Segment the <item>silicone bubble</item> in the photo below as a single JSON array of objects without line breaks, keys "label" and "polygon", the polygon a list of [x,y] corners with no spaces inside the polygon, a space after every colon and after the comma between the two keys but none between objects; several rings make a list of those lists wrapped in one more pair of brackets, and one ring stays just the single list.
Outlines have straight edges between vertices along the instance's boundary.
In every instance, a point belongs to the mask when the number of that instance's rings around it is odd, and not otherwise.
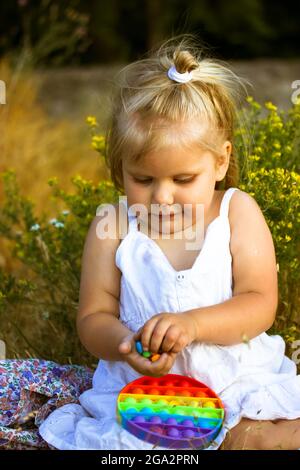
[{"label": "silicone bubble", "polygon": [[166,421],[167,424],[176,425],[177,425],[177,420],[174,418],[168,418]]},{"label": "silicone bubble", "polygon": [[159,399],[157,402],[158,405],[167,405],[168,403],[168,401],[164,399]]},{"label": "silicone bubble", "polygon": [[133,394],[138,395],[143,394],[143,391],[145,391],[141,388],[137,388],[139,387],[133,389]]},{"label": "silicone bubble", "polygon": [[152,423],[158,424],[159,422],[159,424],[162,423],[162,418],[159,416],[152,416],[149,421]]},{"label": "silicone bubble", "polygon": [[152,388],[149,390],[149,394],[152,395],[160,395],[159,390],[156,388]]},{"label": "silicone bubble", "polygon": [[183,420],[181,424],[187,426],[193,427],[194,426],[194,422],[192,420],[186,419],[184,420]]},{"label": "silicone bubble", "polygon": [[176,437],[180,436],[180,431],[176,428],[169,428],[167,432],[168,436],[172,437]]},{"label": "silicone bubble", "polygon": [[130,404],[134,404],[138,401],[133,397],[126,397],[124,400],[125,403]]},{"label": "silicone bubble", "polygon": [[152,403],[152,399],[148,398],[143,398],[140,400],[140,404],[141,403],[145,405],[151,405]]},{"label": "silicone bubble", "polygon": [[159,378],[141,377],[126,385],[119,393],[117,404],[117,418],[122,427],[141,440],[154,444],[158,447],[170,449],[203,449],[209,446],[219,433],[224,422],[225,410],[221,400],[207,385],[189,377],[175,374],[169,374]]},{"label": "silicone bubble", "polygon": [[146,422],[146,420],[144,416],[140,415],[136,416],[133,419],[134,422],[138,423],[142,423]]}]

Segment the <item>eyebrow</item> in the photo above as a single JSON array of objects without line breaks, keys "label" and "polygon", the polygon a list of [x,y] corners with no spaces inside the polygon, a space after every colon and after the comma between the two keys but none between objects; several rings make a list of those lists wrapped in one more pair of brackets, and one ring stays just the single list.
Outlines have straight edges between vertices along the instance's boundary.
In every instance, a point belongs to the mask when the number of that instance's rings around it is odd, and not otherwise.
[{"label": "eyebrow", "polygon": [[[188,176],[192,176],[196,174],[201,170],[199,169],[195,169],[195,170],[191,172],[187,172],[181,173],[174,175],[170,175],[173,177]],[[152,178],[153,176],[140,173],[136,171],[130,170],[128,170],[128,172],[131,176],[148,177]]]}]

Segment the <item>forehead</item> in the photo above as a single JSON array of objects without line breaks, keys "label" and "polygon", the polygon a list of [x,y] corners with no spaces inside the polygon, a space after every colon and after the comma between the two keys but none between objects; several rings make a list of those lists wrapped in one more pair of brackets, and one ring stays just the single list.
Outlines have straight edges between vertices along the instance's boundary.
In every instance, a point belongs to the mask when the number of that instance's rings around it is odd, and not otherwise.
[{"label": "forehead", "polygon": [[204,165],[211,163],[211,153],[207,150],[216,144],[216,137],[210,124],[207,120],[196,118],[188,120],[172,122],[161,117],[154,116],[153,118],[138,119],[139,125],[144,129],[143,136],[140,140],[142,146],[133,151],[132,157],[125,158],[122,163],[124,171],[136,172],[156,176],[173,175],[184,174],[196,171]]},{"label": "forehead", "polygon": [[196,173],[209,165],[213,165],[214,159],[212,154],[209,150],[203,149],[196,145],[189,148],[180,148],[176,146],[172,146],[148,153],[141,158],[138,162],[126,161],[123,163],[125,171],[132,173],[144,174],[150,176],[163,176]]}]

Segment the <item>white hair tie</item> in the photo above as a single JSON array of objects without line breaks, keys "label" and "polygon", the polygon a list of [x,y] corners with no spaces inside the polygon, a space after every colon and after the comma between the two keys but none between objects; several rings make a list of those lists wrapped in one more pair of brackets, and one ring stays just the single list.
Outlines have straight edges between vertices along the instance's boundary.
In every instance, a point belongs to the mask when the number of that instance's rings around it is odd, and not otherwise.
[{"label": "white hair tie", "polygon": [[168,71],[168,76],[170,79],[180,83],[184,83],[189,82],[192,78],[192,72],[179,73],[176,69],[175,66],[171,66]]}]

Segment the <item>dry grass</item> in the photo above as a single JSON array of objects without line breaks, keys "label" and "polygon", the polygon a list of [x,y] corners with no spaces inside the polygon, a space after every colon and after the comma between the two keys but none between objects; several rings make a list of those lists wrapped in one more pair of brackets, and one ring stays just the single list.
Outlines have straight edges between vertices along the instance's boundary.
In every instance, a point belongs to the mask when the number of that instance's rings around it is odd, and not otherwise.
[{"label": "dry grass", "polygon": [[[21,193],[33,200],[36,206],[36,213],[46,212],[51,217],[56,215],[58,210],[57,204],[50,199],[51,191],[47,183],[48,179],[55,176],[59,179],[61,187],[70,191],[74,188],[70,180],[73,175],[79,174],[85,179],[91,180],[96,183],[100,179],[109,175],[100,158],[92,148],[89,130],[85,120],[86,114],[73,121],[65,119],[51,119],[37,98],[41,83],[39,76],[33,71],[26,71],[20,63],[19,69],[12,71],[7,61],[3,60],[0,64],[0,78],[6,82],[6,105],[0,105],[0,156],[0,173],[9,168],[15,168]],[[8,254],[7,243],[1,239],[0,265],[9,271],[12,267],[12,261]],[[3,188],[0,181],[0,205],[3,198]]]}]

